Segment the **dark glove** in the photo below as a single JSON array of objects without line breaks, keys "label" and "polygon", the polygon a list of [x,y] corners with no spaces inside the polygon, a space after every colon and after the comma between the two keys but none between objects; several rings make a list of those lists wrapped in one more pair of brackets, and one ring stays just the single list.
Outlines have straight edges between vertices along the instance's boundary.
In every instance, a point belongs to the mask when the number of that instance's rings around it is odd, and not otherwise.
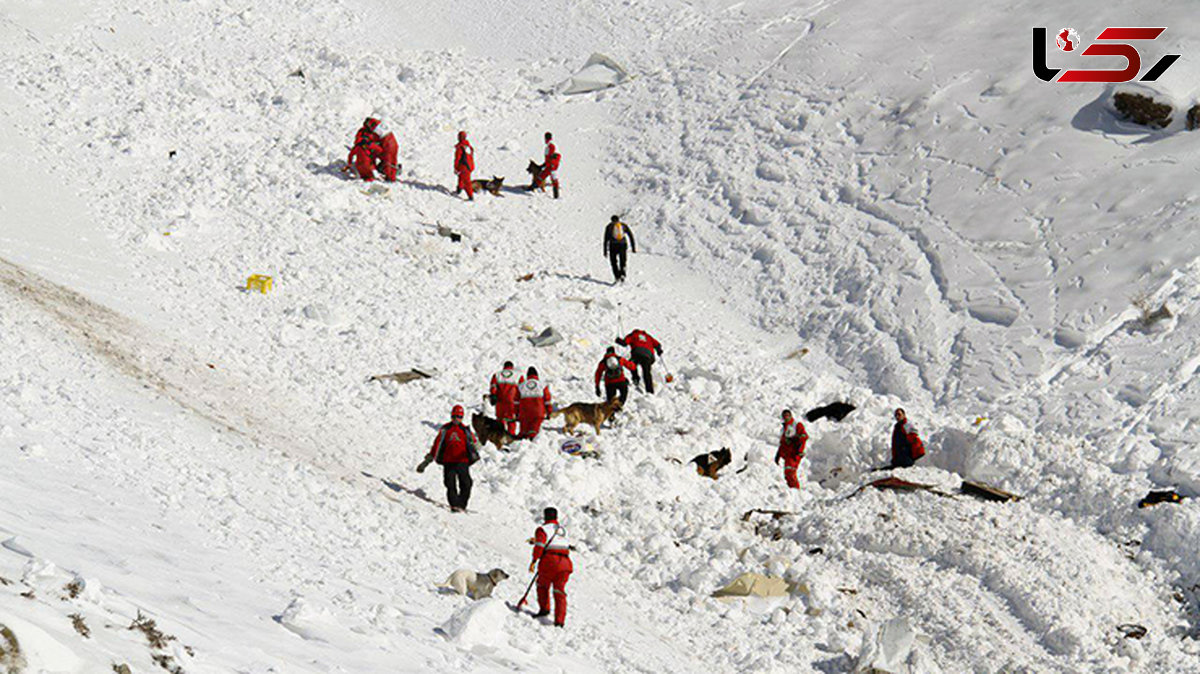
[{"label": "dark glove", "polygon": [[432,456],[426,456],[424,460],[419,464],[416,469],[418,473],[422,473],[428,466],[432,461]]},{"label": "dark glove", "polygon": [[489,403],[493,406],[495,406],[497,402],[497,396],[494,394],[489,394],[488,399]]},{"label": "dark glove", "polygon": [[595,394],[598,398],[601,394],[599,386],[596,386],[595,389]]},{"label": "dark glove", "polygon": [[779,454],[777,454],[774,458],[774,463],[777,465],[779,465],[780,458],[781,458]]},{"label": "dark glove", "polygon": [[663,352],[663,350],[661,346],[659,346],[655,348],[657,355],[661,356]]}]

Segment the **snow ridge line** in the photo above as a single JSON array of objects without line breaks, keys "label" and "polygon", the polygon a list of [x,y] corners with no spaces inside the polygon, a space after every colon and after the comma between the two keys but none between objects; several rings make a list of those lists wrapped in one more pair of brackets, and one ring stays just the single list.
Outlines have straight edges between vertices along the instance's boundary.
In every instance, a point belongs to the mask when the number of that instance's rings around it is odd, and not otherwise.
[{"label": "snow ridge line", "polygon": [[[239,435],[258,445],[292,449],[305,445],[294,435],[275,428],[261,416],[251,412],[252,406],[238,404],[246,395],[244,382],[229,382],[215,373],[199,381],[198,376],[214,366],[206,365],[187,349],[177,344],[161,344],[139,324],[107,307],[0,256],[0,284],[17,300],[33,306],[52,319],[69,337],[121,374],[150,388],[220,429]],[[307,458],[316,459],[316,452],[305,451]],[[255,402],[252,408],[261,408],[261,402]],[[151,363],[162,363],[161,369]]]}]

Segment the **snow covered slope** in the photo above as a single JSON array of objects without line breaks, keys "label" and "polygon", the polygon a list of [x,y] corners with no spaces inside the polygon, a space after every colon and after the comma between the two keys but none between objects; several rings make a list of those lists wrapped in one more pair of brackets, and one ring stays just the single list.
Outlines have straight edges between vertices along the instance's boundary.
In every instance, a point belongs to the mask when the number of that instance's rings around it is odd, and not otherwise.
[{"label": "snow covered slope", "polygon": [[[39,3],[2,1],[0,256],[0,457],[0,621],[20,638],[32,671],[92,672],[121,663],[146,672],[158,656],[188,672],[545,671],[849,671],[880,623],[902,616],[923,636],[924,667],[955,671],[1199,671],[1196,626],[1200,509],[1192,502],[1137,512],[1132,504],[1154,485],[1200,491],[1200,457],[1193,443],[1197,258],[1191,239],[1195,138],[1185,132],[1135,133],[1104,113],[1104,89],[1042,84],[1028,69],[1031,26],[1169,25],[1170,51],[1190,54],[1185,3],[1147,9],[1026,3],[673,1],[395,3],[349,0]],[[588,438],[600,460],[563,456],[557,423],[510,454],[485,452],[468,516],[443,510],[439,475],[411,471],[455,402],[477,407],[488,377],[507,358],[539,368],[559,403],[592,399],[590,376],[605,344],[635,326],[659,336],[674,380],[653,397],[638,395],[604,435]],[[536,513],[557,504],[578,546],[566,631],[434,589],[455,568],[508,570],[499,597],[520,596]],[[857,489],[885,458],[891,408],[902,403],[928,438],[930,457],[906,475],[950,493],[965,474],[1025,495],[1015,504]],[[510,190],[465,204],[448,193],[454,131],[470,131],[481,176],[502,175],[515,186],[550,128],[564,155],[564,200]],[[338,173],[352,131],[372,111],[385,115],[400,139],[403,183],[375,196]],[[839,398],[860,406],[843,424],[813,423],[802,493],[787,493],[771,459],[780,408],[806,409]],[[599,50],[638,76],[620,89],[569,99],[539,95]],[[623,213],[640,241],[627,286],[611,288],[599,238],[610,213]],[[784,575],[798,591],[783,599],[722,603],[708,595],[746,570]],[[711,483],[682,462],[726,445],[738,472]],[[1167,303],[1175,317],[1143,328],[1130,296]],[[367,378],[416,366],[438,369],[437,377],[400,386]],[[174,639],[157,645],[129,626],[141,612]],[[277,288],[265,296],[238,289],[250,273],[273,274]],[[568,339],[537,350],[524,337],[551,324]],[[741,517],[753,507],[795,511],[780,520]],[[1148,628],[1142,640],[1122,636],[1126,623]],[[459,244],[437,235],[438,225],[463,232]],[[91,628],[88,639],[72,629],[72,613]],[[1186,76],[1170,92],[1187,103]]]}]

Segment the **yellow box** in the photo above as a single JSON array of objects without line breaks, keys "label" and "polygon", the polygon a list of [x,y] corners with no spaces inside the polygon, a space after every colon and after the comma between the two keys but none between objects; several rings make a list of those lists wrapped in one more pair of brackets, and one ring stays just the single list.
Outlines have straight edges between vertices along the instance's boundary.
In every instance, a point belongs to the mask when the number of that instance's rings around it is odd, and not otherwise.
[{"label": "yellow box", "polygon": [[246,284],[246,290],[251,291],[258,290],[261,294],[266,294],[269,290],[273,289],[273,279],[271,276],[256,274],[248,277]]}]

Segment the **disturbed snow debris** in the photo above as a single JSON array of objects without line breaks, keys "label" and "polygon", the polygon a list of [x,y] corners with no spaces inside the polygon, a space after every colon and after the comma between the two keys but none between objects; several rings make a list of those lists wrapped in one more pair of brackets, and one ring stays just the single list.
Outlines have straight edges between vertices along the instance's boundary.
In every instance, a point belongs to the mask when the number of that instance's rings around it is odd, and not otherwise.
[{"label": "disturbed snow debris", "polygon": [[1177,503],[1181,502],[1186,498],[1174,490],[1152,490],[1138,502],[1138,508],[1145,508],[1164,503]]},{"label": "disturbed snow debris", "polygon": [[[1151,409],[1186,403],[1186,387],[1144,396],[1138,419],[1100,399],[1122,370],[1164,373],[1189,355],[1131,368],[1096,298],[1106,281],[1128,288],[1124,267],[1152,269],[1126,230],[1172,237],[1158,225],[1188,218],[1157,208],[1180,202],[1185,213],[1187,187],[1178,199],[1147,179],[1147,194],[1113,190],[1104,165],[1127,164],[1134,179],[1190,174],[1187,156],[1054,128],[1067,123],[1030,95],[1026,62],[1006,76],[985,36],[969,29],[988,8],[915,45],[963,46],[964,80],[941,81],[939,71],[903,72],[921,57],[871,31],[854,13],[879,11],[876,1],[838,7],[821,40],[796,41],[790,55],[764,64],[746,58],[746,44],[774,56],[793,40],[795,6],[753,2],[720,16],[658,0],[621,5],[601,0],[580,10],[604,15],[596,24],[544,30],[566,12],[522,13],[492,28],[535,34],[536,53],[543,60],[549,40],[578,41],[577,31],[650,47],[642,58],[664,72],[609,94],[619,105],[548,107],[513,89],[527,89],[509,62],[489,63],[442,47],[392,56],[326,45],[362,45],[383,14],[359,24],[349,4],[285,1],[279,13],[334,18],[320,28],[365,35],[318,35],[262,12],[231,14],[212,3],[164,3],[152,16],[193,43],[136,53],[108,36],[54,43],[0,66],[32,98],[26,127],[47,168],[101,166],[87,193],[102,231],[91,239],[120,241],[119,253],[140,266],[133,287],[172,324],[221,353],[222,374],[246,385],[237,395],[299,429],[281,442],[243,448],[222,432],[190,428],[174,409],[142,409],[95,364],[40,337],[51,325],[13,325],[14,306],[4,311],[3,405],[15,418],[54,419],[68,446],[20,437],[14,447],[42,444],[60,472],[37,470],[46,457],[9,466],[19,478],[105,519],[121,546],[78,549],[88,562],[117,573],[125,560],[151,561],[179,540],[165,536],[199,525],[201,534],[178,542],[197,562],[178,557],[181,588],[212,583],[207,568],[252,579],[204,618],[173,590],[136,597],[194,617],[214,643],[265,643],[282,631],[241,618],[294,587],[323,599],[339,625],[351,620],[413,661],[413,669],[567,667],[571,654],[591,660],[595,670],[736,671],[849,668],[839,654],[858,653],[860,616],[903,616],[936,634],[939,655],[956,669],[987,671],[1008,660],[1037,671],[1139,667],[1088,640],[1146,611],[1148,663],[1183,655],[1170,640],[1153,638],[1174,612],[1154,595],[1162,588],[1157,563],[1194,539],[1188,508],[1151,513],[1161,541],[1140,563],[1087,576],[1113,596],[1094,595],[1052,574],[1060,556],[1109,563],[1110,545],[1088,531],[1123,529],[1143,474],[1110,475],[1125,438],[1168,419]],[[524,443],[521,457],[492,454],[481,465],[482,511],[447,527],[443,511],[403,494],[403,504],[339,484],[346,466],[376,470],[404,465],[429,444],[419,421],[450,398],[473,399],[496,357],[547,355],[514,338],[513,316],[596,340],[611,334],[611,319],[570,308],[555,299],[570,294],[609,292],[568,279],[515,285],[511,279],[548,261],[598,278],[596,253],[570,211],[512,199],[475,204],[494,211],[470,236],[487,236],[481,261],[450,242],[420,233],[408,206],[463,223],[435,185],[445,124],[487,125],[487,135],[526,138],[535,115],[588,132],[576,136],[575,177],[606,172],[628,183],[629,192],[609,193],[602,180],[570,194],[583,212],[615,197],[652,207],[656,245],[665,253],[619,293],[631,315],[660,319],[680,348],[670,356],[681,369],[714,368],[652,398],[635,399],[621,429],[595,441],[606,453],[602,463],[571,460],[557,452],[557,436]],[[934,430],[984,410],[972,390],[998,408],[1104,440],[1077,446],[1007,431],[965,443],[960,461],[1029,498],[993,519],[995,506],[955,501],[955,510],[922,510],[941,500],[871,491],[853,502],[804,479],[800,494],[779,491],[767,409],[795,390],[795,409],[853,394],[863,407],[842,424],[822,424],[801,471],[843,464],[849,475],[877,464],[881,434],[871,400],[902,391]],[[545,638],[532,624],[509,624],[526,652],[506,663],[428,638],[454,599],[431,596],[425,582],[476,545],[505,551],[513,517],[550,497],[595,504],[602,514],[579,520],[587,566],[572,581],[581,630],[588,638]],[[342,142],[340,130],[375,100],[396,101],[421,184],[397,185],[388,200],[369,199],[327,174],[298,169]],[[280,318],[270,301],[231,306],[209,280],[270,264],[288,272],[289,292],[397,327],[330,336],[310,329],[264,345],[254,325],[280,335]],[[745,569],[763,571],[776,551],[814,588],[814,611],[774,611],[768,623],[742,606],[714,608],[703,594]],[[325,634],[331,645],[293,638],[280,667],[378,671],[383,650]],[[389,387],[391,398],[357,384],[363,364],[434,356],[448,368],[436,381]],[[736,479],[701,480],[660,459],[725,446],[752,453],[750,468]],[[161,232],[162,204],[213,205],[212,227],[191,237],[137,239],[137,231]],[[778,541],[759,540],[729,519],[753,506],[791,510]],[[976,289],[1005,286],[1004,305],[1022,308],[1011,328],[974,320]],[[151,523],[75,498],[95,482],[155,516]],[[588,394],[572,342],[554,353],[565,400]],[[901,50],[914,58],[865,59],[885,71],[836,89],[855,68],[846,51]],[[783,362],[757,351],[777,333],[802,336],[812,355]],[[1038,340],[1063,318],[1090,348],[1064,354]],[[283,73],[301,63],[320,86],[271,91],[261,73]],[[794,536],[799,521],[856,515],[832,536]],[[1030,226],[1013,205],[1043,204],[1053,222]],[[153,538],[139,535],[162,517],[187,519]],[[697,43],[721,61],[717,68],[693,62]],[[1047,556],[1041,526],[1067,541]],[[754,231],[727,220],[735,198]],[[1005,548],[972,563],[970,545]],[[507,313],[492,314],[497,302],[519,287]],[[841,184],[864,196],[857,203],[837,199]],[[163,171],[167,146],[189,146]],[[76,90],[80,72],[95,78],[85,97]],[[57,597],[61,582],[39,587],[39,597]],[[526,152],[497,160],[519,170]],[[213,42],[240,44],[236,60]],[[1168,425],[1174,435],[1191,435],[1187,422]],[[1076,609],[1039,624],[1064,603]],[[60,179],[42,194],[67,195]],[[1109,609],[1132,596],[1135,610]]]},{"label": "disturbed snow debris", "polygon": [[1019,496],[989,485],[979,482],[967,480],[963,480],[960,489],[961,493],[979,498],[986,501],[1001,502],[1011,502],[1020,500]]},{"label": "disturbed snow debris", "polygon": [[1158,102],[1149,96],[1141,94],[1126,92],[1118,92],[1113,95],[1113,106],[1125,119],[1139,125],[1160,128],[1165,128],[1171,124],[1172,105],[1166,103]]},{"label": "disturbed snow debris", "polygon": [[498,646],[505,640],[506,624],[512,614],[503,601],[493,598],[488,598],[467,605],[455,611],[446,622],[436,629],[439,634],[462,647],[468,649],[479,647]]},{"label": "disturbed snow debris", "polygon": [[866,639],[854,670],[855,674],[934,674],[940,670],[923,652],[931,642],[927,636],[918,635],[909,622],[903,618],[896,618],[886,622]]},{"label": "disturbed snow debris", "polygon": [[0,622],[0,666],[6,674],[21,674],[24,670],[26,663],[25,657],[21,650],[20,644],[14,632],[6,625]]},{"label": "disturbed snow debris", "polygon": [[437,375],[437,370],[430,368],[426,368],[420,369],[414,368],[409,370],[400,372],[378,375],[374,375],[368,378],[367,382],[392,382],[398,384],[403,384],[418,380],[431,378]]}]

